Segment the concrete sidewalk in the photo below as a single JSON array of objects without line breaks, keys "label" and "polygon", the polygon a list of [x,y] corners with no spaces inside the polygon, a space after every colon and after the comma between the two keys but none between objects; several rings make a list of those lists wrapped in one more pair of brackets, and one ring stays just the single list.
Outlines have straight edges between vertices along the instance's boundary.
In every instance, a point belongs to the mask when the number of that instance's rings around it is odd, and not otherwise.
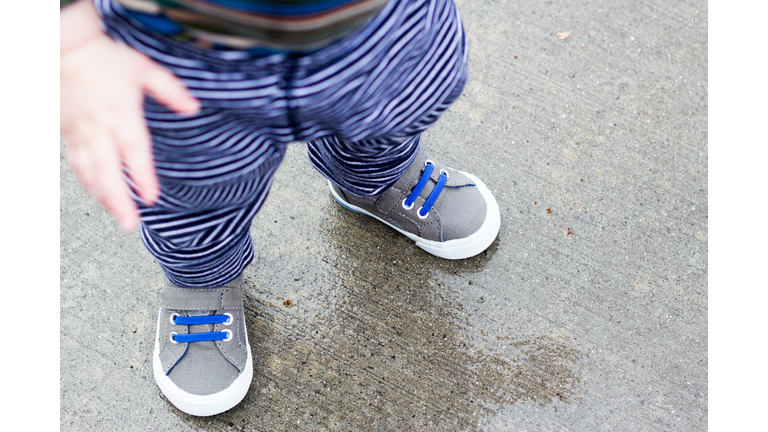
[{"label": "concrete sidewalk", "polygon": [[450,166],[476,174],[493,190],[502,211],[501,233],[492,246],[478,257],[456,262],[431,257],[391,229],[340,207],[330,196],[326,181],[308,165],[303,144],[292,145],[277,174],[271,195],[251,226],[258,256],[245,273],[246,316],[254,355],[254,381],[244,401],[231,411],[207,419],[182,414],[162,397],[151,375],[151,356],[156,316],[155,292],[162,274],[135,234],[127,235],[82,191],[61,156],[61,430],[70,430],[514,430],[707,430],[707,47],[707,2],[650,0],[635,3],[546,1],[460,0],[459,5],[470,42],[470,80],[462,96],[424,138],[430,152]]}]

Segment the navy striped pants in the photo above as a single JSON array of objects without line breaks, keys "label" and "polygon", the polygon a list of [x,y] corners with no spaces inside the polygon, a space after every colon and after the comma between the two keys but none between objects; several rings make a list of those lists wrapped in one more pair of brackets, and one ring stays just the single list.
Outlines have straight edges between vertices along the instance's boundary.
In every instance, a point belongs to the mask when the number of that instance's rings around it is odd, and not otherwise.
[{"label": "navy striped pants", "polygon": [[259,57],[244,51],[207,50],[171,40],[145,29],[109,0],[94,0],[108,35],[143,53],[179,76],[202,105],[200,113],[192,117],[179,116],[147,97],[144,115],[152,136],[154,157],[162,195],[154,206],[145,206],[134,192],[140,208],[142,240],[173,283],[189,287],[218,287],[236,278],[252,260],[254,252],[249,232],[250,223],[268,194],[274,174],[290,141],[307,141],[309,162],[333,183],[358,196],[378,196],[394,184],[414,160],[420,144],[420,133],[433,124],[460,94],[466,80],[467,41],[453,0],[392,0],[382,12],[354,34],[313,53],[278,53]]}]

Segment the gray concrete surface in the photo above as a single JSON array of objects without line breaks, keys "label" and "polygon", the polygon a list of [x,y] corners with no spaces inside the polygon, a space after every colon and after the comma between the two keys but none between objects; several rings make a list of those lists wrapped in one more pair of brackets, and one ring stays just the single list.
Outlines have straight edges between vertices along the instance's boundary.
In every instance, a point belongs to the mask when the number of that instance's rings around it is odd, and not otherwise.
[{"label": "gray concrete surface", "polygon": [[[275,181],[272,193],[251,227],[258,255],[246,272],[246,315],[254,351],[255,379],[243,403],[229,412],[200,420],[177,411],[162,397],[151,376],[151,351],[156,310],[154,293],[162,274],[135,234],[127,235],[81,189],[61,158],[61,322],[60,425],[62,430],[557,430],[707,430],[707,313],[707,4],[703,1],[480,1],[458,0],[470,42],[470,80],[462,97],[424,138],[432,153],[450,165],[480,175],[494,192],[502,211],[501,233],[485,254],[456,263],[428,256],[391,229],[341,208],[332,200],[323,178],[309,167],[302,144],[292,145]],[[572,33],[562,41],[558,32]]]}]

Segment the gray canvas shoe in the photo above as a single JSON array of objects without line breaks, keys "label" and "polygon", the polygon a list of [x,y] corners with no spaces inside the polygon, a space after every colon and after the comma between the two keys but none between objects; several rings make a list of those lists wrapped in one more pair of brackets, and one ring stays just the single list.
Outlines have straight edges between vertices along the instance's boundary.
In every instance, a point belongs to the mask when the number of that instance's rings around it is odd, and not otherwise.
[{"label": "gray canvas shoe", "polygon": [[208,416],[218,414],[235,406],[243,399],[251,383],[253,375],[252,357],[245,326],[241,275],[237,280],[218,288],[185,288],[174,285],[166,279],[164,285],[158,289],[157,295],[160,306],[153,358],[153,371],[156,382],[167,399],[183,412],[198,416]]},{"label": "gray canvas shoe", "polygon": [[334,199],[347,208],[378,219],[414,241],[416,245],[436,256],[448,259],[462,259],[476,255],[488,248],[497,236],[501,224],[498,204],[485,184],[473,175],[452,169],[428,157],[422,148],[413,163],[396,184],[379,197],[365,198],[355,196],[328,182]]}]

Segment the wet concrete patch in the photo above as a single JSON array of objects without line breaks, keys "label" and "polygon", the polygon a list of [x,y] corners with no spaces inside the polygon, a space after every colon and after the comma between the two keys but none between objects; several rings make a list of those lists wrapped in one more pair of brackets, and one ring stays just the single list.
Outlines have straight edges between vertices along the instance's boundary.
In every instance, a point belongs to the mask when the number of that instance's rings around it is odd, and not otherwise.
[{"label": "wet concrete patch", "polygon": [[[556,400],[565,404],[578,398],[584,355],[561,337],[529,334],[502,326],[495,329],[475,326],[475,317],[465,308],[455,286],[485,268],[493,258],[496,244],[478,258],[451,262],[428,256],[396,232],[366,217],[341,209],[332,201],[326,204],[329,215],[321,224],[317,240],[322,245],[321,266],[285,280],[297,286],[282,292],[264,286],[263,276],[246,277],[246,306],[250,340],[254,346],[255,378],[249,394],[240,406],[217,417],[211,425],[234,424],[245,430],[258,429],[261,424],[306,429],[352,429],[421,430],[428,428],[475,429],[481,419],[521,401],[549,404]],[[196,429],[207,429],[208,420],[197,419],[180,414],[180,418]]]}]

